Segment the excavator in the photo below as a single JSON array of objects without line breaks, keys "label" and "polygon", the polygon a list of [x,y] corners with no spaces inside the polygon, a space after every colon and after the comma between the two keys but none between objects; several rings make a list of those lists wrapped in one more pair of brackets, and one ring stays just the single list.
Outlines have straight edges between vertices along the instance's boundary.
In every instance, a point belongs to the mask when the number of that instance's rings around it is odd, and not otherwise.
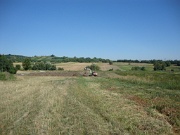
[{"label": "excavator", "polygon": [[84,68],[84,72],[83,76],[98,76],[97,72],[91,70],[90,68],[86,67]]}]

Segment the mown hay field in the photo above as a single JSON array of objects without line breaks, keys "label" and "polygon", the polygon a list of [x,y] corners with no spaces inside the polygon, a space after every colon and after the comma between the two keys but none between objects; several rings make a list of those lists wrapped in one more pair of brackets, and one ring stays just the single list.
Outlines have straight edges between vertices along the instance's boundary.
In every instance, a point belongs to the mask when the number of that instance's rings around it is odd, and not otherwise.
[{"label": "mown hay field", "polygon": [[[44,134],[91,134],[110,135],[114,134],[123,135],[163,135],[180,134],[179,114],[180,106],[179,75],[175,73],[163,72],[159,72],[155,73],[150,71],[127,72],[119,70],[117,71],[100,71],[98,77],[86,77],[80,76],[81,71],[76,72],[68,71],[58,71],[60,72],[59,76],[53,75],[58,72],[38,72],[32,75],[30,70],[25,74],[26,71],[16,75],[16,80],[0,81],[0,134],[5,135],[9,134],[12,135],[31,134],[35,135]],[[74,74],[79,72],[79,76],[73,76]],[[155,79],[160,75],[161,79]],[[168,85],[165,84],[168,80]]]}]

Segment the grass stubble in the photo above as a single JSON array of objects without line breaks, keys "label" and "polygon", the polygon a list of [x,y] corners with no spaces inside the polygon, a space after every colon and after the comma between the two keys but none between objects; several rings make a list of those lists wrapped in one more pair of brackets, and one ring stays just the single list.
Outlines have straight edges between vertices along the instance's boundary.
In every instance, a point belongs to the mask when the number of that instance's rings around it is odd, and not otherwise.
[{"label": "grass stubble", "polygon": [[[123,135],[140,134],[163,134],[173,134],[172,126],[168,122],[159,112],[152,108],[149,110],[143,106],[137,104],[129,98],[126,97],[127,93],[121,91],[129,90],[129,87],[119,87],[119,84],[109,78],[81,77],[56,77],[18,76],[17,81],[0,81],[0,134],[4,135],[9,134],[82,134],[100,134],[104,135],[115,134]],[[115,86],[116,90],[108,89]],[[149,113],[150,110],[151,116]]]}]

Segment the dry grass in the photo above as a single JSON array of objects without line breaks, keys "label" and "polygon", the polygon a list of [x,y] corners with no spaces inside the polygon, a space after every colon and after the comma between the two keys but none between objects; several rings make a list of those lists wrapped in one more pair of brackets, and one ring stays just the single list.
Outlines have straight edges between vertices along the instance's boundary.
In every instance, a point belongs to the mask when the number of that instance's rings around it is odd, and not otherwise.
[{"label": "dry grass", "polygon": [[135,134],[139,135],[140,134],[172,134],[172,128],[163,117],[158,115],[159,118],[155,117],[158,113],[153,115],[148,115],[146,111],[143,107],[138,105],[126,98],[120,93],[115,93],[107,90],[100,86],[103,84],[100,82],[101,78],[88,78],[50,77],[17,76],[17,81],[0,81],[0,134],[4,135],[9,134],[48,134],[100,134],[104,135],[113,134],[125,135]]},{"label": "dry grass", "polygon": [[[60,67],[64,68],[64,70],[76,71],[80,71],[85,70],[83,69],[87,66],[89,66],[93,63],[81,63],[67,62],[69,63],[60,63],[56,64],[57,68]],[[101,67],[99,68],[103,71],[106,71],[113,68],[113,69],[117,70],[115,69],[119,69],[118,66],[114,65],[109,65],[109,63],[95,63],[93,64],[97,64],[97,65]]]}]

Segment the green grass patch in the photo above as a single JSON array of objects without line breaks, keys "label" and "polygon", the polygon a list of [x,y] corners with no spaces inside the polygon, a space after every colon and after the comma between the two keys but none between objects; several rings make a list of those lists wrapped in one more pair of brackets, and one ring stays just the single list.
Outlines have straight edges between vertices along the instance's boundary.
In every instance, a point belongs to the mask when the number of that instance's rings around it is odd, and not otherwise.
[{"label": "green grass patch", "polygon": [[15,80],[15,76],[12,74],[5,72],[7,73],[4,73],[0,72],[0,80],[3,81],[11,80]]},{"label": "green grass patch", "polygon": [[133,76],[135,78],[133,79],[130,77],[129,78],[128,80],[127,78],[127,81],[139,84],[149,85],[153,87],[159,87],[167,89],[171,89],[174,90],[172,89],[180,90],[180,74],[176,73],[172,73],[163,71],[122,71],[124,72],[120,71],[116,71],[115,73],[122,76],[128,76]]},{"label": "green grass patch", "polygon": [[[180,93],[179,89],[176,89],[178,87],[169,87],[163,85],[159,85],[159,83],[151,83],[143,82],[140,80],[136,81],[136,80],[127,79],[119,78],[103,78],[105,79],[100,79],[97,81],[101,83],[102,90],[103,89],[105,89],[109,91],[122,94],[127,98],[133,101],[138,104],[138,105],[143,106],[149,110],[154,109],[156,110],[165,116],[166,116],[166,120],[172,125],[175,132],[180,132],[180,127],[179,123],[180,119]],[[151,73],[147,73],[149,74],[137,72],[135,75],[132,71],[128,74],[140,76],[141,77],[146,77]],[[159,73],[162,77],[164,74],[167,80],[167,76],[169,76],[169,80],[166,81],[172,81],[170,80],[172,76],[170,75]],[[174,77],[177,79],[180,77],[176,76]],[[168,88],[172,88],[170,89],[164,89],[164,87]],[[160,81],[160,78],[156,80]],[[165,80],[163,80],[163,83],[165,83]],[[171,89],[174,88],[176,88],[175,89]]]}]

